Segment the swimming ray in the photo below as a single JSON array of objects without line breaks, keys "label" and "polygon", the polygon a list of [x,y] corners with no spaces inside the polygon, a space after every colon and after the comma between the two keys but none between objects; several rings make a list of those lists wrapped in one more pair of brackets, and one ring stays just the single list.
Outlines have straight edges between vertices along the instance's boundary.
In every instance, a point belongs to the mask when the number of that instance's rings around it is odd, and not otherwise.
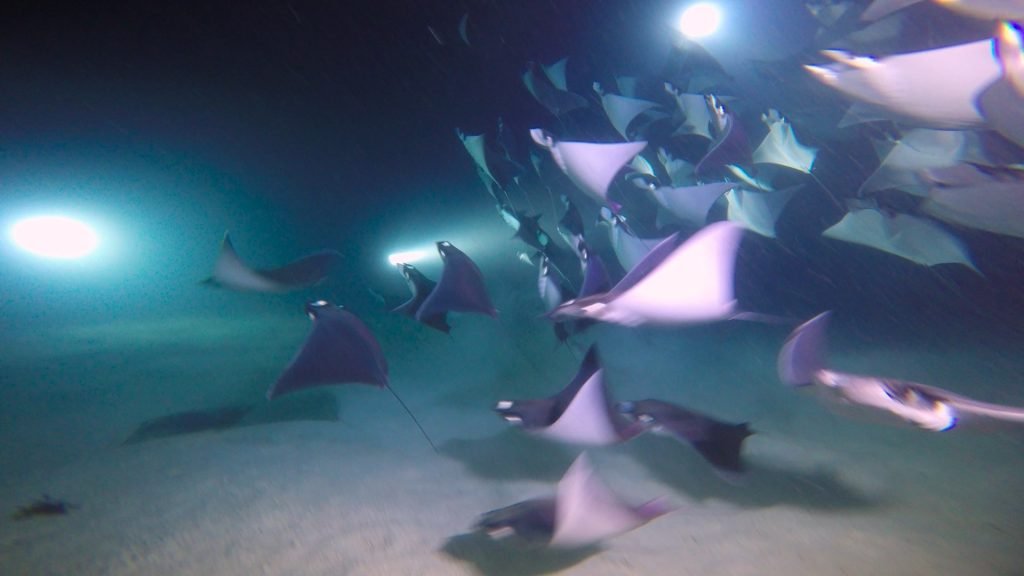
[{"label": "swimming ray", "polygon": [[762,236],[770,238],[776,238],[775,224],[794,194],[802,186],[796,186],[786,189],[768,192],[754,191],[741,188],[733,188],[725,194],[728,204],[727,218],[731,221],[737,222],[745,228]]},{"label": "swimming ray", "polygon": [[[488,146],[487,137],[483,134],[468,135],[456,128],[456,133],[467,152],[473,160],[479,171],[486,175],[488,179],[500,188],[503,192],[522,172],[522,168],[508,156]],[[492,197],[499,198],[488,184],[488,189]],[[489,183],[485,179],[485,185]]]},{"label": "swimming ray", "polygon": [[538,264],[538,292],[547,313],[562,303],[572,291],[566,286],[561,277],[553,268],[548,258],[542,254]]},{"label": "swimming ray", "polygon": [[618,410],[630,418],[643,423],[654,433],[670,436],[679,441],[691,445],[709,463],[718,470],[727,474],[744,472],[744,467],[741,457],[742,443],[753,434],[747,423],[733,424],[720,421],[701,413],[664,401],[652,399],[618,403]]},{"label": "swimming ray", "polygon": [[240,291],[280,293],[311,287],[327,277],[342,258],[341,254],[332,250],[323,250],[298,259],[283,266],[271,269],[254,269],[245,264],[238,255],[230,238],[229,232],[225,232],[218,257],[211,276],[202,283]]},{"label": "swimming ray", "polygon": [[[581,287],[576,297],[583,298],[606,292],[611,288],[610,278],[606,266],[599,254],[593,253],[583,248],[582,262],[584,274]],[[575,318],[575,319],[555,321],[556,331],[563,341],[572,335],[580,333],[592,325],[595,321],[585,318]],[[568,300],[563,299],[560,305]],[[553,309],[546,311],[550,314]],[[564,334],[564,339],[560,336]]]},{"label": "swimming ray", "polygon": [[865,25],[852,20],[847,20],[845,29],[846,33],[834,40],[819,45],[829,47],[853,51],[870,53],[887,48],[891,52],[902,48],[914,28],[914,19],[906,13],[901,13],[888,18]]},{"label": "swimming ray", "polygon": [[705,225],[710,210],[721,196],[738,185],[731,182],[717,182],[703,185],[676,187],[660,187],[651,191],[652,195],[658,203],[678,218],[687,224],[700,227]]},{"label": "swimming ray", "polygon": [[531,136],[537,144],[549,150],[554,161],[576,186],[602,205],[608,202],[607,195],[609,186],[619,170],[646,147],[647,142],[610,143],[606,144],[596,143],[561,141],[556,142],[550,135],[539,129],[531,129]]},{"label": "swimming ray", "polygon": [[585,453],[577,458],[557,485],[554,530],[550,543],[551,547],[578,547],[592,545],[611,537],[626,533],[674,509],[663,499],[649,501],[639,506],[630,505],[607,487],[595,473]]},{"label": "swimming ray", "polygon": [[658,157],[669,176],[670,180],[672,186],[677,187],[691,185],[695,182],[694,165],[680,158],[674,157],[670,152],[663,148],[659,148],[658,153]]},{"label": "swimming ray", "polygon": [[824,312],[799,326],[791,333],[781,349],[777,361],[779,377],[785,384],[796,387],[812,387],[822,392],[825,400],[839,404],[888,415],[928,431],[944,431],[963,426],[990,427],[998,423],[1024,425],[1024,408],[982,402],[939,388],[910,381],[839,372],[828,369],[825,351],[825,339],[830,313]]},{"label": "swimming ray", "polygon": [[544,74],[555,88],[562,91],[568,91],[566,71],[568,58],[562,58],[549,65],[541,65]]},{"label": "swimming ray", "polygon": [[896,189],[915,195],[926,195],[928,184],[917,174],[922,170],[952,166],[959,163],[971,154],[971,148],[975,147],[973,133],[963,131],[921,129],[913,129],[903,133],[885,155],[878,167],[861,186],[858,194],[862,195],[885,189]]},{"label": "swimming ray", "polygon": [[709,96],[709,110],[713,113],[712,118],[716,136],[708,151],[697,164],[694,171],[698,177],[703,177],[713,170],[734,164],[748,164],[751,158],[750,144],[744,131],[733,114],[725,111],[723,107],[719,106],[713,96]]},{"label": "swimming ray", "polygon": [[643,172],[632,170],[623,174],[623,179],[638,189],[643,190],[650,191],[658,187],[660,183],[659,179],[656,176]]},{"label": "swimming ray", "polygon": [[871,105],[864,102],[854,101],[850,105],[837,125],[839,129],[866,123],[885,121],[891,121],[892,115],[883,108]]},{"label": "swimming ray", "polygon": [[637,98],[637,91],[639,84],[639,79],[634,76],[615,76],[615,84],[618,90],[618,93],[629,98]]},{"label": "swimming ray", "polygon": [[[808,2],[805,5],[807,9],[824,29],[832,28],[846,18],[850,12],[850,9],[854,7],[854,3],[848,0],[837,1],[835,0],[820,0]],[[819,31],[820,38],[822,31]]]},{"label": "swimming ray", "polygon": [[438,450],[415,416],[394,390],[388,384],[388,367],[379,343],[371,331],[358,317],[339,306],[320,300],[307,303],[304,309],[314,324],[302,346],[277,380],[267,391],[266,396],[270,400],[285,394],[322,386],[353,383],[364,384],[388,390],[409,416],[432,448]]},{"label": "swimming ray", "polygon": [[643,424],[632,423],[616,411],[610,399],[604,383],[603,373],[595,346],[591,346],[572,381],[557,394],[546,398],[522,400],[500,400],[494,410],[505,420],[529,433],[563,443],[592,446],[610,445],[626,441],[643,432]]},{"label": "swimming ray", "polygon": [[545,254],[553,250],[556,246],[553,242],[551,237],[540,225],[541,214],[529,215],[518,215],[519,225],[514,236],[529,246]]},{"label": "swimming ray", "polygon": [[659,244],[614,287],[607,293],[570,300],[548,315],[555,320],[567,317],[584,317],[627,326],[646,324],[692,324],[726,320],[737,316],[737,303],[734,296],[733,276],[736,257],[743,229],[732,222],[717,222],[702,229],[681,244],[679,234],[668,238]]},{"label": "swimming ray", "polygon": [[479,169],[483,171],[493,182],[498,183],[487,164],[486,143],[484,134],[478,134],[468,135],[456,128],[456,133],[467,152]]},{"label": "swimming ray", "polygon": [[752,154],[753,164],[773,164],[809,174],[813,167],[817,153],[817,149],[802,145],[796,138],[790,125],[776,110],[772,109],[762,116],[762,120],[769,128],[769,132]]},{"label": "swimming ray", "polygon": [[861,14],[860,19],[867,22],[878,20],[898,11],[918,3],[923,0],[874,0]]},{"label": "swimming ray", "polygon": [[974,103],[982,91],[1000,77],[1000,68],[992,53],[992,40],[983,40],[964,44],[923,51],[886,56],[877,59],[865,56],[856,56],[840,50],[826,50],[821,53],[836,63],[826,66],[805,66],[818,80],[851,98],[885,110],[893,120],[905,122],[918,127],[955,130],[976,128],[984,125],[984,120]]},{"label": "swimming ray", "polygon": [[900,213],[887,214],[878,209],[865,208],[848,212],[842,220],[823,232],[824,237],[874,248],[926,266],[933,266],[941,264],[961,264],[977,272],[965,247],[957,238],[938,225],[924,219]]},{"label": "swimming ray", "polygon": [[656,103],[636,98],[627,97],[612,93],[605,92],[599,83],[595,82],[593,86],[596,93],[600,96],[603,108],[611,124],[624,139],[631,140],[628,130],[629,126],[640,116],[660,106]]},{"label": "swimming ray", "polygon": [[759,171],[753,174],[747,172],[747,170],[741,166],[734,164],[730,164],[725,166],[731,176],[737,180],[740,185],[745,185],[748,189],[770,192],[775,190],[770,178],[771,174],[771,170]]},{"label": "swimming ray", "polygon": [[564,115],[574,110],[587,107],[588,103],[586,99],[572,92],[557,88],[538,68],[537,64],[529,61],[527,68],[522,77],[522,81],[532,96],[545,108],[556,117]]},{"label": "swimming ray", "polygon": [[582,286],[579,292],[579,297],[585,297],[606,292],[611,288],[610,279],[607,269],[600,255],[588,252],[586,252],[584,259],[584,276]]},{"label": "swimming ray", "polygon": [[496,203],[500,204],[507,201],[508,195],[495,181],[488,173],[488,172],[476,165],[475,170],[478,177],[490,196]]},{"label": "swimming ray", "polygon": [[[936,4],[965,15],[982,19],[997,19],[1020,20],[1024,19],[1024,5],[1018,0],[931,0]],[[861,15],[861,19],[867,21],[877,20],[922,1],[923,0],[874,0]]]},{"label": "swimming ray", "polygon": [[[436,286],[436,282],[429,279],[413,265],[405,263],[395,264],[406,282],[411,292],[411,297],[405,302],[392,311],[416,319],[419,310],[423,303]],[[447,313],[443,312],[421,319],[421,323],[445,333],[450,333],[450,327],[447,321]]]},{"label": "swimming ray", "polygon": [[458,26],[458,32],[460,37],[465,45],[472,47],[469,37],[468,31],[469,27],[469,18],[470,14],[467,12],[461,16]]},{"label": "swimming ray", "polygon": [[646,178],[657,180],[657,176],[654,168],[648,160],[641,155],[638,155],[633,157],[629,164],[630,167],[637,173]]},{"label": "swimming ray", "polygon": [[444,264],[442,274],[435,287],[421,305],[416,314],[416,319],[422,322],[426,319],[450,312],[478,313],[493,317],[497,317],[497,312],[490,300],[482,274],[474,262],[464,253],[449,242],[437,242],[437,248]]},{"label": "swimming ray", "polygon": [[609,240],[620,265],[628,272],[641,262],[654,247],[664,240],[664,238],[645,239],[638,237],[630,228],[623,217],[610,211],[606,206],[600,212],[602,220],[609,228]]},{"label": "swimming ray", "polygon": [[583,260],[581,249],[584,231],[583,219],[578,209],[569,197],[563,194],[560,198],[565,210],[557,225],[557,230],[564,240],[581,261]]},{"label": "swimming ray", "polygon": [[551,236],[539,225],[541,214],[526,215],[519,212],[504,202],[496,207],[503,220],[515,231],[514,236],[535,250],[546,253],[554,247]]},{"label": "swimming ray", "polygon": [[675,134],[694,134],[712,141],[711,129],[712,119],[708,109],[706,97],[702,94],[696,94],[686,93],[676,88],[670,83],[666,82],[663,87],[675,100],[683,116],[683,121],[677,129]]},{"label": "swimming ray", "polygon": [[536,253],[543,254],[555,271],[565,280],[575,287],[579,282],[579,272],[575,264],[576,260],[570,252],[553,241],[552,237],[540,226],[540,214],[529,216],[521,214],[511,208],[506,204],[498,207],[503,220],[515,230],[514,238],[518,239],[534,249]]},{"label": "swimming ray", "polygon": [[586,455],[582,453],[568,469],[558,484],[555,497],[532,499],[483,514],[475,525],[475,529],[486,533],[492,538],[515,536],[528,544],[548,546],[555,548],[579,548],[597,545],[602,541],[634,529],[675,509],[662,499],[656,499],[637,506],[630,505],[606,486],[594,472]]},{"label": "swimming ray", "polygon": [[[925,200],[919,208],[923,213],[945,222],[1004,235],[1024,238],[1024,185],[1024,177],[1010,177],[1006,179],[998,179],[982,173],[972,166],[962,165],[956,168],[940,171],[928,171],[927,175],[932,181]],[[956,175],[953,179],[947,177]]]},{"label": "swimming ray", "polygon": [[514,232],[518,233],[521,226],[520,218],[516,211],[506,202],[501,202],[495,205],[497,211],[502,219]]},{"label": "swimming ray", "polygon": [[1019,24],[1004,22],[1000,26],[994,40],[996,53],[1002,72],[1001,77],[984,91],[979,97],[978,105],[989,126],[1017,145],[1024,147],[1024,57],[1022,31]]},{"label": "swimming ray", "polygon": [[388,386],[388,368],[379,344],[365,324],[355,315],[340,307],[322,300],[306,304],[306,312],[313,322],[313,327],[299,351],[267,393],[267,398],[272,399],[281,395],[314,387],[346,383],[359,383],[383,388]]}]

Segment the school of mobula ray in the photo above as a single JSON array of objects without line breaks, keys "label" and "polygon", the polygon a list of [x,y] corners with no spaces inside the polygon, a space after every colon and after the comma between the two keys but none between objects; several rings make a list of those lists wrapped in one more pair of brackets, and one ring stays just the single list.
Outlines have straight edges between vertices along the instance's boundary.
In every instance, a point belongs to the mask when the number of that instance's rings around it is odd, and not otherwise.
[{"label": "school of mobula ray", "polygon": [[[635,78],[617,78],[617,93],[595,83],[593,95],[582,95],[568,88],[566,59],[547,65],[528,63],[522,81],[529,92],[560,126],[561,134],[539,128],[514,136],[501,120],[496,134],[469,134],[456,130],[502,219],[526,247],[520,258],[538,269],[536,289],[559,341],[571,342],[597,321],[631,327],[648,325],[679,326],[772,317],[744,308],[734,294],[734,268],[744,234],[775,238],[775,225],[788,205],[811,193],[833,195],[813,174],[818,150],[801,144],[793,125],[775,109],[762,109],[759,123],[713,58],[710,66],[695,64],[681,77],[647,83],[646,97]],[[845,217],[821,232],[822,241],[854,243],[907,260],[909,266],[963,266],[980,274],[955,230],[961,227],[1024,239],[1024,149],[1024,60],[1020,1],[962,0],[935,7],[992,21],[993,36],[968,43],[874,58],[825,45],[819,64],[806,63],[806,72],[851,103],[840,127],[883,124],[899,134],[877,139],[878,167],[854,195],[832,200],[846,205]],[[614,400],[606,386],[599,351],[591,345],[571,381],[543,398],[499,400],[492,410],[525,434],[575,446],[596,447],[626,442],[648,432],[668,435],[689,446],[726,479],[743,473],[742,444],[753,432],[747,423],[730,423],[662,399]],[[831,370],[825,352],[828,311],[796,327],[782,345],[777,360],[778,379],[795,388],[817,390],[830,403],[885,416],[930,432],[1024,424],[1024,408],[987,403],[927,384]],[[561,548],[589,547],[671,511],[673,506],[660,499],[633,506],[603,485],[584,453],[569,467],[552,497],[524,501],[482,515],[474,528],[495,538],[511,534],[528,543]],[[342,307],[320,299],[305,306],[313,325],[304,343],[267,392],[268,399],[314,387],[357,382],[391,390],[384,352],[366,323]],[[444,268],[435,282],[406,261],[396,264],[411,293],[393,312],[448,334],[450,314],[498,315],[480,267],[461,249],[444,240],[435,244]],[[340,254],[327,249],[274,269],[255,269],[243,263],[226,234],[209,283],[239,291],[282,292],[313,287],[339,265]],[[866,7],[853,2],[817,2],[808,5],[822,29],[895,17],[913,1],[877,1]],[[540,214],[527,214],[514,200],[528,176],[559,193],[556,236],[540,227]],[[615,128],[621,142],[574,141],[573,128],[597,118]],[[914,198],[914,210],[897,210],[881,194],[895,190]],[[473,48],[468,15],[457,26],[465,49]],[[641,222],[640,204],[656,207],[657,223]],[[531,142],[529,153],[516,152],[516,138]],[[591,225],[581,214],[599,214],[601,223]],[[593,249],[597,234],[611,252]],[[638,234],[640,228],[658,230],[655,236]],[[686,41],[680,49],[701,50]]]}]

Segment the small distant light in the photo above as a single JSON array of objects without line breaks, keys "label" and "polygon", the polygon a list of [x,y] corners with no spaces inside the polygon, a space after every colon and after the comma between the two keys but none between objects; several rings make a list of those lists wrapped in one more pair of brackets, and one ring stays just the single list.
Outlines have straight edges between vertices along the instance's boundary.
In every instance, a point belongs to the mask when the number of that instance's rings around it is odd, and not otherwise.
[{"label": "small distant light", "polygon": [[703,2],[691,5],[683,12],[679,20],[679,31],[688,38],[693,39],[705,38],[715,33],[718,29],[722,20],[721,10],[714,4]]},{"label": "small distant light", "polygon": [[430,255],[432,253],[427,250],[413,250],[393,253],[388,256],[388,262],[392,265],[396,265],[404,263],[407,264],[422,260]]},{"label": "small distant light", "polygon": [[81,258],[93,252],[99,246],[99,238],[96,232],[83,222],[64,216],[49,215],[32,217],[18,221],[10,228],[9,236],[16,245],[34,255],[44,258],[66,260]]}]

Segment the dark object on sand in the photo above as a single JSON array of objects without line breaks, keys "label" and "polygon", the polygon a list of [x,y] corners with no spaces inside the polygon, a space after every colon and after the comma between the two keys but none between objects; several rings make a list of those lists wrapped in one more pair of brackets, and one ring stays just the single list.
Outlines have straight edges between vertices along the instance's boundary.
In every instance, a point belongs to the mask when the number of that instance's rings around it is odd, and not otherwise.
[{"label": "dark object on sand", "polygon": [[223,430],[237,425],[242,418],[252,410],[253,406],[234,405],[205,410],[200,410],[181,412],[148,420],[139,425],[133,433],[125,440],[124,444],[131,444],[153,439],[184,434],[215,430]]},{"label": "dark object on sand", "polygon": [[303,395],[288,396],[273,403],[262,403],[254,405],[234,404],[205,409],[177,412],[142,422],[123,443],[130,444],[175,436],[205,432],[218,432],[238,427],[269,424],[281,422],[312,421],[334,422],[338,420],[339,409],[337,399],[331,393],[310,393]]},{"label": "dark object on sand", "polygon": [[78,508],[77,507],[63,500],[55,499],[48,495],[44,494],[41,498],[34,501],[28,505],[21,507],[11,515],[12,519],[17,520],[24,520],[39,516],[50,516],[65,515],[72,509]]}]

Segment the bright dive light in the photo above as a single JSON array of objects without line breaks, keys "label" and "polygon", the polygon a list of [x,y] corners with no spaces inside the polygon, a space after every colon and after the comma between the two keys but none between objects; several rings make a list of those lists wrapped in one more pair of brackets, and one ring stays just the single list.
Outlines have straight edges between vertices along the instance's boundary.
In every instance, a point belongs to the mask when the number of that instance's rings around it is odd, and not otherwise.
[{"label": "bright dive light", "polygon": [[421,260],[428,256],[430,252],[427,250],[412,250],[414,251],[397,252],[389,255],[388,260],[391,265],[397,265],[403,263],[409,264],[416,261]]},{"label": "bright dive light", "polygon": [[679,20],[679,31],[688,38],[693,39],[705,38],[715,33],[721,24],[722,16],[720,9],[714,4],[702,2],[689,6],[682,14]]},{"label": "bright dive light", "polygon": [[84,223],[68,217],[51,215],[26,218],[15,223],[10,229],[9,234],[14,243],[26,251],[43,258],[67,260],[81,258],[93,252],[99,244],[99,238],[95,231]]}]

